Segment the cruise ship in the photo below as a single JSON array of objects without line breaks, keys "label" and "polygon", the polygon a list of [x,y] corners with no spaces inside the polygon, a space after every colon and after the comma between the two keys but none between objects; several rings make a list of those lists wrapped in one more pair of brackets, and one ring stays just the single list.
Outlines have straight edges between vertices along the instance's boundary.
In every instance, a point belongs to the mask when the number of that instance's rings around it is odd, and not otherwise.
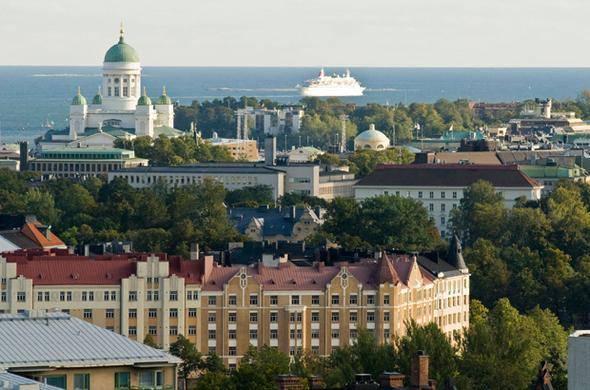
[{"label": "cruise ship", "polygon": [[365,89],[355,78],[351,76],[348,69],[344,75],[339,75],[335,74],[331,76],[326,76],[322,67],[317,78],[306,81],[304,85],[300,87],[300,92],[302,96],[327,97],[360,96],[362,96]]}]

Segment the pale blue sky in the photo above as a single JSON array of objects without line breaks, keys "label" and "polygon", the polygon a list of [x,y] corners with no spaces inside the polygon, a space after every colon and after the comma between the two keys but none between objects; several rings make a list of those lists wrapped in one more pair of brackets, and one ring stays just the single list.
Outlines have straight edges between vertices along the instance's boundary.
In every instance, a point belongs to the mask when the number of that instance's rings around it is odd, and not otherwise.
[{"label": "pale blue sky", "polygon": [[107,48],[116,41],[120,21],[124,20],[127,41],[138,50],[144,66],[395,66],[542,66],[585,67],[590,65],[590,0],[266,0],[170,0],[166,1],[138,0],[0,0],[0,65],[99,65]]}]

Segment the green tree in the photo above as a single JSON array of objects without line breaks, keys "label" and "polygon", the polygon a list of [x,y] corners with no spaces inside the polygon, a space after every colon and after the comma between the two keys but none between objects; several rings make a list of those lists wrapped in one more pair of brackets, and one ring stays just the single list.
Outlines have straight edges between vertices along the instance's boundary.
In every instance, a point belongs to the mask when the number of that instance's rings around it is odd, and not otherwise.
[{"label": "green tree", "polygon": [[181,335],[179,335],[176,341],[170,345],[169,352],[173,355],[179,357],[182,361],[178,369],[178,375],[186,381],[187,378],[200,367],[202,357],[193,343],[185,337]]},{"label": "green tree", "polygon": [[241,360],[239,367],[233,374],[233,382],[236,389],[249,389],[272,390],[276,389],[276,379],[279,374],[289,374],[289,357],[280,351],[275,347],[269,347],[265,345],[257,349],[251,346],[244,356]]},{"label": "green tree", "polygon": [[270,186],[264,185],[257,185],[255,186],[246,187],[227,192],[225,199],[226,204],[231,207],[257,207],[263,205],[269,205],[274,203],[272,189]]},{"label": "green tree", "polygon": [[351,170],[355,172],[357,176],[362,177],[372,173],[379,164],[407,164],[412,162],[414,158],[413,154],[403,147],[398,147],[380,151],[370,150],[363,150],[357,151],[352,155],[348,157]]}]

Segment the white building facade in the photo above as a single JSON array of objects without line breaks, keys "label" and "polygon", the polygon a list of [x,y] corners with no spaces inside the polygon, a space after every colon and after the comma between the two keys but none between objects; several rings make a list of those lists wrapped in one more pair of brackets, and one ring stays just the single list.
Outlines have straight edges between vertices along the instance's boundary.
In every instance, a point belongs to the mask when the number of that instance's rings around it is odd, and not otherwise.
[{"label": "white building facade", "polygon": [[540,200],[543,186],[539,183],[531,179],[518,169],[516,165],[511,166],[442,164],[416,164],[412,165],[383,166],[377,169],[371,174],[360,180],[354,187],[354,196],[358,201],[380,195],[393,195],[411,198],[420,201],[424,206],[440,232],[442,237],[446,237],[449,231],[451,211],[459,206],[465,190],[470,185],[479,180],[489,181],[494,186],[497,192],[502,194],[506,207],[512,207],[517,199],[522,197],[528,200]]}]

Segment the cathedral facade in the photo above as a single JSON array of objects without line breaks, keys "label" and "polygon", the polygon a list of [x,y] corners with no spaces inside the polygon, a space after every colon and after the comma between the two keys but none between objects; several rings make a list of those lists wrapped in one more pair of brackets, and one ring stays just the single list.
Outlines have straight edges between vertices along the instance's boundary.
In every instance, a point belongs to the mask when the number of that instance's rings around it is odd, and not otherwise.
[{"label": "cathedral facade", "polygon": [[106,52],[103,63],[101,84],[97,93],[89,103],[79,88],[71,103],[69,113],[69,128],[61,131],[49,130],[39,142],[42,149],[60,148],[69,146],[84,147],[112,147],[116,139],[121,138],[130,140],[140,136],[149,136],[155,139],[161,135],[173,137],[180,136],[183,132],[174,128],[174,111],[173,104],[164,87],[161,95],[154,102],[147,94],[146,89],[141,87],[141,66],[139,56],[136,50],[125,42],[123,29],[121,29],[119,41]]}]

